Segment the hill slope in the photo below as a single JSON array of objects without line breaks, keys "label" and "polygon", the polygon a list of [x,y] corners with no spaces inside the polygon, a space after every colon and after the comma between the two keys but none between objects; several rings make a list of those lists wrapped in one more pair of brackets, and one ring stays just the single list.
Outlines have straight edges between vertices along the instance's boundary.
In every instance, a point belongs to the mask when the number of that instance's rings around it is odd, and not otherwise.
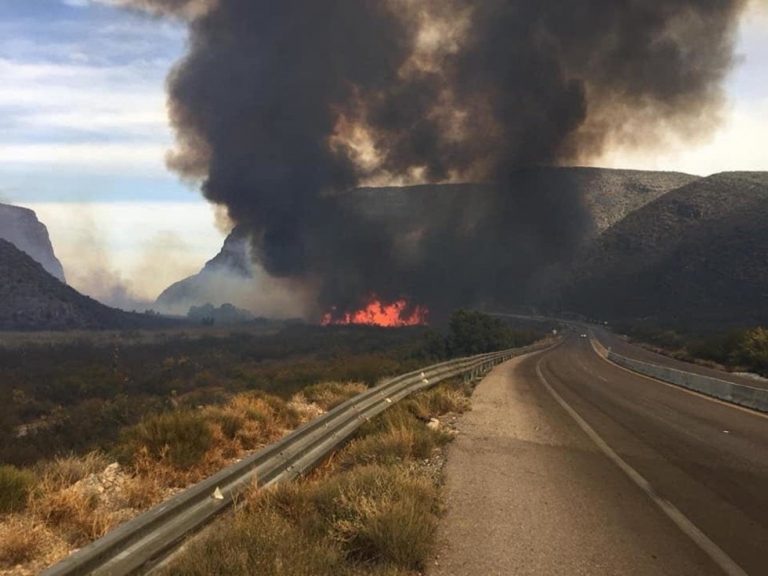
[{"label": "hill slope", "polygon": [[[545,230],[545,222],[551,219],[547,209],[560,210],[560,220],[579,220],[572,227],[577,231],[578,243],[589,243],[604,230],[631,212],[673,189],[698,179],[686,174],[588,168],[542,168],[517,172],[510,176],[508,188],[503,189],[481,184],[456,184],[379,188],[363,188],[351,191],[340,198],[342,208],[367,219],[371,224],[389,232],[398,262],[404,262],[426,276],[425,284],[454,265],[476,265],[476,276],[494,271],[488,269],[490,259],[504,267],[504,257],[513,256],[507,268],[514,269],[514,285],[530,281],[531,260],[540,259],[550,266],[568,257],[573,246],[556,246],[544,253],[524,246],[544,245],[549,237],[558,237],[558,231]],[[231,303],[248,309],[253,292],[260,289],[258,277],[251,262],[247,236],[237,228],[227,239],[220,254],[206,264],[200,273],[172,285],[159,296],[157,303],[162,310],[184,313],[193,305]],[[480,292],[470,273],[462,277],[474,285],[459,287],[460,296],[447,302],[445,306],[467,306],[492,299]],[[532,253],[524,258],[529,277],[518,280],[520,266],[514,264],[515,246]],[[514,203],[513,198],[530,198],[536,196],[546,199],[533,209],[525,201]]]},{"label": "hill slope", "polygon": [[229,303],[242,304],[235,296],[240,293],[246,293],[253,290],[253,267],[248,240],[242,229],[235,228],[226,239],[220,252],[204,265],[203,269],[197,274],[184,279],[171,285],[160,294],[156,302],[161,309],[184,315],[191,307],[212,304],[218,306]]},{"label": "hill slope", "polygon": [[24,208],[0,203],[0,238],[8,241],[40,263],[49,273],[60,280],[65,281],[63,267],[55,255],[49,236],[47,228],[38,219],[34,211]]},{"label": "hill slope", "polygon": [[136,314],[131,314],[110,308],[79,293],[45,271],[41,265],[9,242],[0,239],[0,330],[58,330],[81,329],[117,329],[150,327],[169,324],[167,320]]},{"label": "hill slope", "polygon": [[631,214],[604,233],[575,265],[571,284],[564,295],[565,306],[596,316],[612,318],[655,318],[701,325],[715,322],[751,323],[768,321],[768,173],[724,173],[697,181],[669,193]]}]

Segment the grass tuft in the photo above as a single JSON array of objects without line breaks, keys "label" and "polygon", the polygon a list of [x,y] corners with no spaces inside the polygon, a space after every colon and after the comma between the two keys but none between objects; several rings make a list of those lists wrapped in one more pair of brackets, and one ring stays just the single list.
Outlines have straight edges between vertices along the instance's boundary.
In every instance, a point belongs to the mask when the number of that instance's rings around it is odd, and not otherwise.
[{"label": "grass tuft", "polygon": [[0,468],[0,513],[7,513],[16,512],[24,509],[27,505],[29,495],[34,485],[34,475],[30,472],[26,470],[21,470],[13,466],[3,465]]},{"label": "grass tuft", "polygon": [[43,533],[41,526],[18,519],[12,519],[0,525],[0,568],[10,568],[29,561],[39,554]]},{"label": "grass tuft", "polygon": [[301,396],[309,403],[313,403],[327,411],[332,409],[349,399],[369,389],[365,384],[359,383],[324,382],[308,386],[301,391]]},{"label": "grass tuft", "polygon": [[38,484],[41,490],[50,492],[66,488],[82,480],[92,474],[97,474],[103,471],[110,463],[106,456],[97,452],[92,452],[83,456],[74,456],[58,457],[53,460],[40,464],[36,470],[39,480]]},{"label": "grass tuft", "polygon": [[99,505],[99,497],[93,493],[87,493],[72,487],[57,492],[41,494],[34,498],[31,504],[33,513],[50,527],[65,534],[69,541],[76,546],[82,546],[104,535],[112,525],[109,516]]},{"label": "grass tuft", "polygon": [[163,574],[178,576],[207,576],[213,574],[224,576],[241,576],[255,574],[262,576],[341,576],[348,574],[341,554],[326,542],[311,537],[273,510],[241,512],[231,523],[219,525],[208,537],[194,542],[183,556],[174,562]]},{"label": "grass tuft", "polygon": [[166,459],[172,465],[181,469],[187,469],[199,463],[213,444],[213,435],[209,424],[201,413],[189,411],[176,411],[150,416],[124,433],[122,449],[133,458],[145,450],[151,456],[159,460]]}]

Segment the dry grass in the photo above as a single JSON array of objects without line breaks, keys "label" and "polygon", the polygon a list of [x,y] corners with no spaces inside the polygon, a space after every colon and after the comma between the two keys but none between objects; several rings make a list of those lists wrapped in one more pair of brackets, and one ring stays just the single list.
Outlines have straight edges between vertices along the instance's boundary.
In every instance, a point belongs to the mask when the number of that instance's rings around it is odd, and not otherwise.
[{"label": "dry grass", "polygon": [[[255,492],[233,523],[225,524],[210,537],[202,539],[170,569],[172,574],[229,574],[332,575],[361,574],[395,576],[421,569],[432,545],[439,507],[438,491],[427,476],[419,477],[407,463],[426,458],[452,437],[444,431],[428,429],[424,420],[448,412],[461,412],[467,408],[466,391],[459,385],[441,386],[401,403],[364,427],[356,440],[303,483],[285,485],[271,491]],[[194,410],[179,410],[149,417],[125,433],[117,453],[123,457],[119,486],[110,495],[92,486],[111,461],[103,454],[63,457],[34,468],[35,482],[29,472],[13,470],[27,478],[28,510],[19,520],[37,528],[12,533],[2,524],[8,536],[1,541],[0,562],[29,563],[42,557],[54,561],[67,550],[83,545],[103,535],[121,521],[164,500],[172,492],[212,474],[248,452],[275,441],[307,417],[295,407],[310,402],[324,411],[365,390],[365,385],[330,383],[310,387],[289,402],[263,393],[238,394],[223,405]],[[59,547],[53,552],[40,550],[40,534],[54,535]]]},{"label": "dry grass", "polygon": [[12,518],[0,525],[0,567],[10,567],[28,562],[34,558],[40,553],[44,536],[42,527],[19,518]]},{"label": "dry grass", "polygon": [[422,571],[433,550],[441,505],[439,489],[428,472],[412,462],[429,456],[452,437],[448,432],[428,428],[423,420],[450,412],[462,412],[468,408],[468,389],[455,383],[430,390],[392,408],[362,428],[358,438],[304,481],[284,484],[267,490],[252,491],[233,520],[219,524],[205,536],[198,539],[164,573],[170,575],[188,575],[219,574],[237,576],[249,574],[319,576],[329,575],[412,576]]},{"label": "dry grass", "polygon": [[100,473],[111,463],[103,453],[92,452],[83,456],[73,456],[60,457],[40,465],[34,470],[38,479],[36,491],[40,492],[51,493],[71,486],[90,475]]},{"label": "dry grass", "polygon": [[437,489],[430,480],[410,472],[403,467],[373,465],[359,467],[333,477],[317,486],[310,496],[334,541],[343,549],[347,556],[359,561],[394,565],[401,568],[417,570],[421,568],[433,545],[439,510],[439,497]]},{"label": "dry grass", "polygon": [[122,450],[133,457],[145,450],[155,458],[169,462],[178,469],[189,469],[200,462],[213,443],[213,437],[209,424],[202,414],[192,411],[181,410],[149,416],[123,434]]},{"label": "dry grass", "polygon": [[300,394],[306,402],[315,404],[325,411],[328,411],[355,396],[369,389],[364,383],[354,383],[326,382],[309,386],[303,389]]},{"label": "dry grass", "polygon": [[253,574],[314,576],[356,574],[404,574],[421,569],[433,546],[439,508],[438,490],[430,481],[408,472],[402,467],[366,466],[346,472],[319,483],[287,484],[255,494],[249,504],[237,513],[234,521],[220,524],[205,537],[197,540],[164,573],[170,575],[248,575]]},{"label": "dry grass", "polygon": [[104,535],[113,524],[110,514],[99,506],[99,497],[95,494],[89,494],[74,487],[70,487],[57,492],[42,494],[33,499],[30,506],[32,513],[43,521],[50,527],[60,532],[76,547],[86,544]]},{"label": "dry grass", "polygon": [[379,463],[384,464],[394,464],[408,460],[428,458],[436,448],[444,445],[451,440],[452,436],[443,430],[433,430],[417,419],[404,407],[395,407],[379,421],[370,427],[374,428],[351,442],[347,448],[339,455],[339,462],[345,467],[361,464]]}]

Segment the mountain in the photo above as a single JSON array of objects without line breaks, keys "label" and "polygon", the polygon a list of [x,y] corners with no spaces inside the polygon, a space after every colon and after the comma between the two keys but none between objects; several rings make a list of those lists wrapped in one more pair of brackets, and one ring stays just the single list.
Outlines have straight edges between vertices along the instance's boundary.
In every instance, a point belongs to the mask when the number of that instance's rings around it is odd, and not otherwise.
[{"label": "mountain", "polygon": [[564,307],[606,319],[629,319],[648,318],[699,325],[720,323],[749,324],[768,322],[768,173],[723,173],[693,182],[664,195],[627,216],[604,233],[575,263],[570,281],[563,297]]},{"label": "mountain", "polygon": [[[507,189],[502,194],[529,194],[568,195],[580,201],[586,209],[589,219],[585,232],[589,238],[596,236],[632,212],[672,190],[694,181],[700,177],[681,173],[573,167],[569,168],[539,168],[519,171],[511,175]],[[488,184],[464,184],[423,185],[406,187],[360,188],[348,194],[345,200],[361,213],[377,221],[402,226],[416,224],[435,214],[441,214],[451,207],[474,203],[493,206],[492,196],[497,193],[497,188]]]},{"label": "mountain", "polygon": [[[567,201],[584,207],[585,221],[580,223],[581,242],[588,243],[606,229],[626,215],[673,189],[693,181],[697,178],[686,174],[588,168],[541,168],[513,173],[509,180],[509,190],[481,184],[453,184],[379,188],[360,188],[343,195],[340,200],[342,207],[369,220],[371,224],[389,230],[398,250],[402,250],[404,258],[421,257],[428,248],[417,244],[424,241],[425,222],[448,242],[453,237],[453,247],[460,253],[463,242],[455,231],[472,227],[477,247],[486,244],[498,245],[493,236],[499,232],[496,214],[500,205],[508,204],[503,209],[514,211],[504,197],[545,195],[554,206],[564,195]],[[185,314],[190,307],[206,304],[221,305],[228,302],[247,308],[254,290],[259,289],[250,255],[248,239],[241,229],[237,228],[226,240],[220,253],[205,265],[201,272],[169,287],[158,298],[157,305],[162,310]],[[440,242],[444,250],[448,248],[446,242]],[[512,226],[510,222],[503,222],[501,226]]]},{"label": "mountain", "polygon": [[172,321],[152,316],[128,313],[113,309],[81,294],[47,272],[39,263],[7,241],[0,239],[0,330],[44,330],[148,328],[168,324]]},{"label": "mountain", "polygon": [[34,211],[24,208],[0,203],[0,238],[13,244],[19,249],[23,251],[39,263],[52,275],[63,282],[65,278],[63,268],[60,262],[56,257],[50,240],[47,228],[38,219]]},{"label": "mountain", "polygon": [[161,309],[185,315],[190,307],[211,304],[220,306],[231,302],[239,292],[248,292],[253,290],[253,266],[250,255],[250,248],[247,236],[242,228],[235,228],[226,239],[221,250],[216,256],[206,263],[199,273],[175,283],[162,292],[156,302]]}]

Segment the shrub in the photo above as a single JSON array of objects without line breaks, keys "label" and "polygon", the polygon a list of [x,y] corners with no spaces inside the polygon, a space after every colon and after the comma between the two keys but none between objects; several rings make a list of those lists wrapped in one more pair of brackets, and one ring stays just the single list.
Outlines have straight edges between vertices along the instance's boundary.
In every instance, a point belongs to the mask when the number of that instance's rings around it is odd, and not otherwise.
[{"label": "shrub", "polygon": [[165,458],[176,468],[189,468],[200,462],[213,443],[213,435],[209,426],[202,414],[189,411],[177,411],[150,416],[124,434],[122,452],[126,452],[133,458],[144,448],[150,456],[160,459]]},{"label": "shrub", "polygon": [[230,524],[222,525],[207,538],[197,540],[191,544],[185,554],[174,562],[165,570],[164,574],[178,576],[206,576],[213,574],[224,576],[245,576],[255,574],[262,576],[342,576],[347,573],[342,555],[325,540],[310,537],[298,527],[292,524],[274,510],[263,510],[256,512],[241,512]]},{"label": "shrub", "polygon": [[435,448],[443,445],[451,439],[451,435],[443,431],[429,429],[424,423],[415,419],[411,413],[405,410],[401,410],[385,416],[383,427],[372,433],[366,434],[351,442],[339,457],[341,465],[347,467],[357,464],[391,464],[413,459],[424,459],[429,457]]},{"label": "shrub", "polygon": [[225,411],[219,414],[217,419],[223,433],[228,439],[234,439],[243,428],[245,424],[245,418],[238,414],[227,411]]},{"label": "shrub", "polygon": [[40,464],[37,468],[37,472],[40,479],[38,484],[42,490],[49,491],[59,490],[70,486],[92,474],[101,472],[108,466],[109,461],[102,453],[92,452],[83,456],[74,456],[58,457],[51,461]]},{"label": "shrub", "polygon": [[301,394],[307,402],[316,404],[324,410],[329,410],[341,404],[347,400],[367,390],[367,386],[360,383],[325,382],[308,386],[302,390]]},{"label": "shrub", "polygon": [[21,520],[16,519],[3,523],[0,527],[0,567],[10,567],[30,561],[38,554],[43,536],[41,527]]},{"label": "shrub", "polygon": [[446,339],[446,350],[450,356],[468,356],[505,349],[532,343],[535,339],[534,335],[514,331],[505,323],[501,320],[476,311],[459,310],[451,316],[449,327],[449,333]]},{"label": "shrub", "polygon": [[741,363],[749,369],[763,374],[768,373],[768,329],[759,327],[748,331],[743,335],[740,344],[733,354],[734,360]]},{"label": "shrub", "polygon": [[0,513],[9,513],[19,511],[26,507],[28,498],[31,490],[34,484],[34,475],[30,472],[26,470],[21,470],[13,466],[3,465],[0,468]]},{"label": "shrub", "polygon": [[401,467],[362,466],[331,478],[317,486],[312,496],[312,500],[327,524],[330,535],[350,557],[363,562],[392,563],[403,568],[417,570],[422,568],[434,545],[439,499],[436,487],[427,479],[413,475]]},{"label": "shrub", "polygon": [[43,493],[36,496],[31,503],[33,513],[59,532],[63,532],[71,543],[76,546],[84,545],[104,535],[111,526],[110,518],[99,506],[99,497],[94,493],[87,493],[74,487],[70,487],[60,491]]}]

